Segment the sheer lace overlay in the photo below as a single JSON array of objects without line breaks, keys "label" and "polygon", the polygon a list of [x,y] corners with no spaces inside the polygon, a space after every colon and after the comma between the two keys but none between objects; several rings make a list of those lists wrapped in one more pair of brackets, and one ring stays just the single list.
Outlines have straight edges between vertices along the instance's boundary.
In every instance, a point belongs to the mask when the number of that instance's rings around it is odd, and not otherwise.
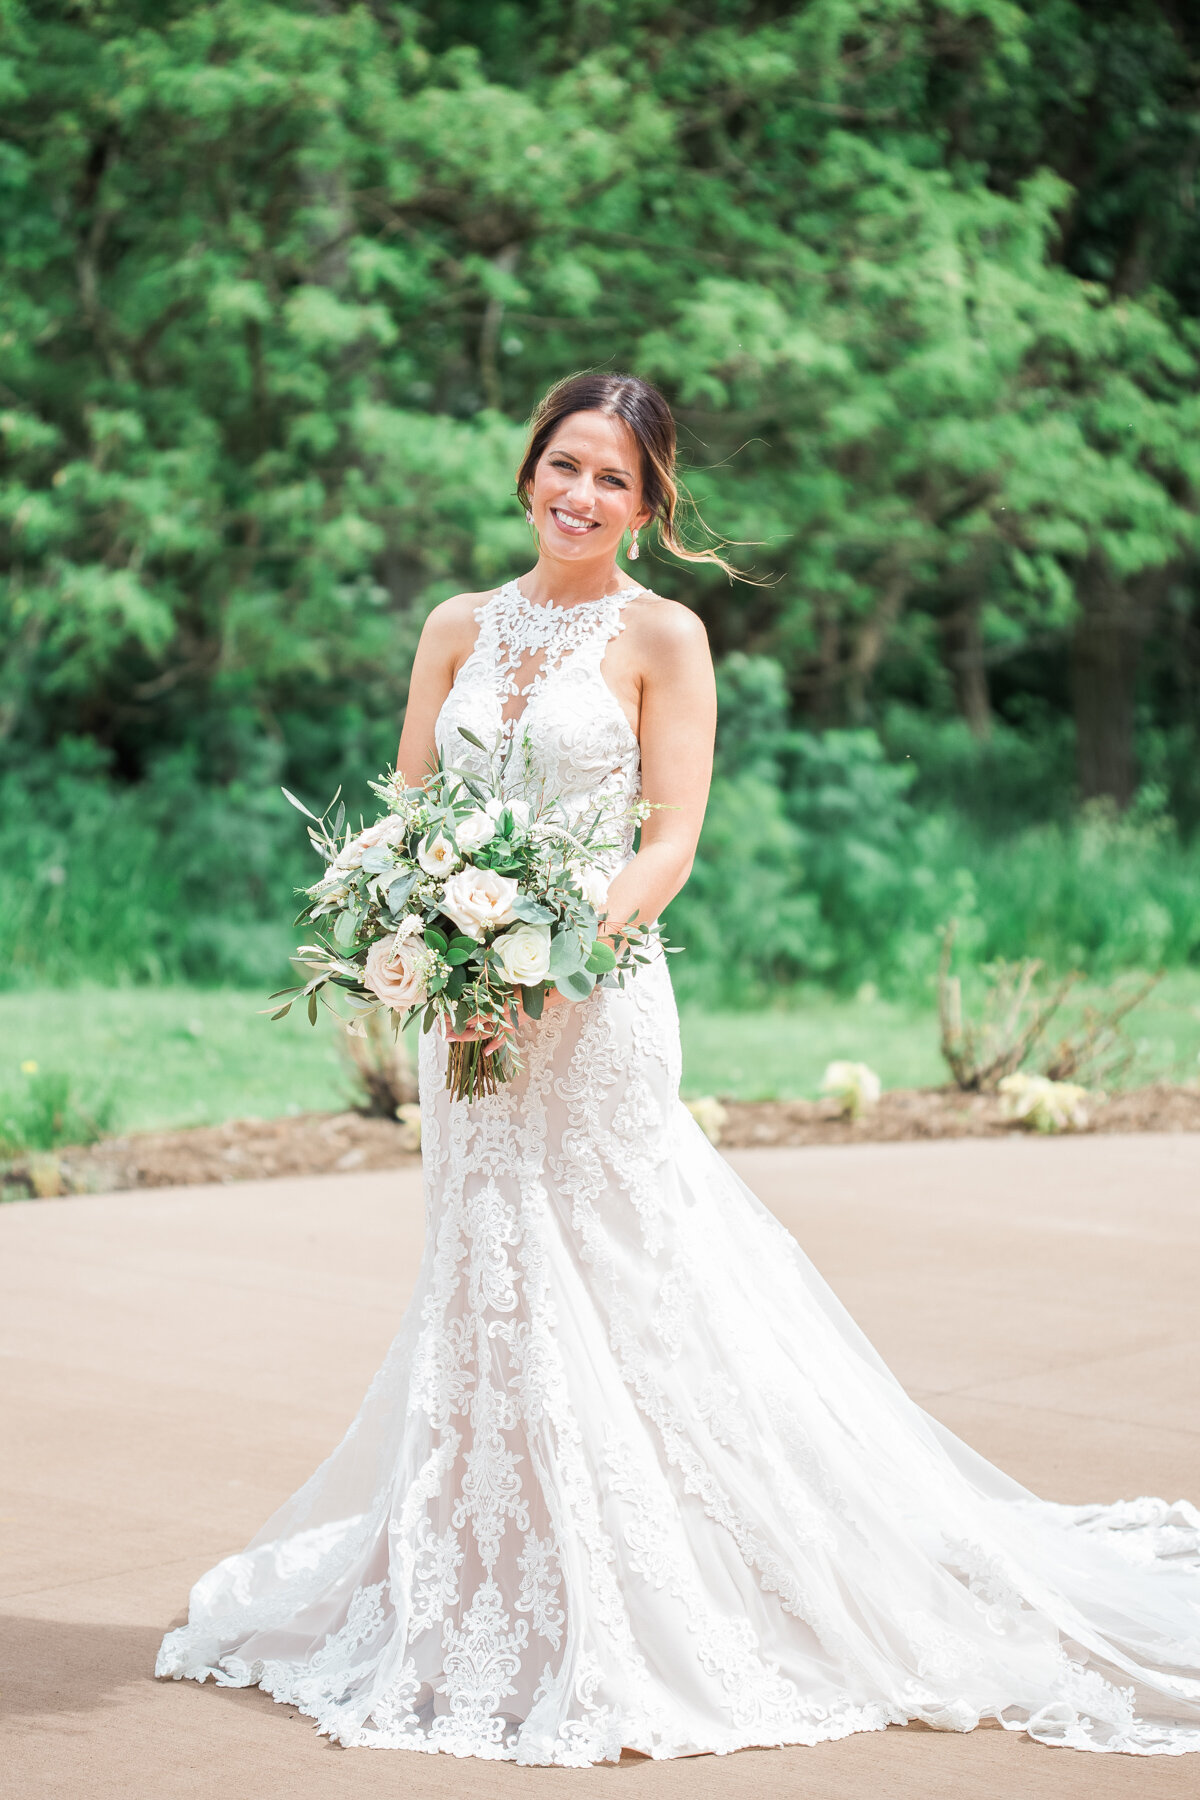
[{"label": "sheer lace overlay", "polygon": [[[617,1759],[624,1745],[657,1757],[824,1740],[913,1720],[962,1731],[989,1717],[1049,1744],[1145,1754],[1200,1750],[1200,1513],[1183,1501],[1068,1507],[1041,1502],[975,1454],[910,1401],[795,1243],[705,1139],[679,1100],[678,1020],[661,954],[627,983],[526,1025],[523,1075],[477,1104],[450,1101],[439,1034],[420,1040],[427,1241],[415,1294],[392,1347],[343,1443],[243,1552],[225,1559],[194,1586],[188,1624],[163,1640],[158,1674],[262,1687],[343,1743],[572,1766]],[[512,793],[557,792],[580,810],[639,792],[637,739],[600,670],[628,593],[570,609],[535,607],[510,583],[479,609],[479,638],[441,712],[437,741],[451,762],[479,757],[455,730],[519,735],[507,776]]]}]

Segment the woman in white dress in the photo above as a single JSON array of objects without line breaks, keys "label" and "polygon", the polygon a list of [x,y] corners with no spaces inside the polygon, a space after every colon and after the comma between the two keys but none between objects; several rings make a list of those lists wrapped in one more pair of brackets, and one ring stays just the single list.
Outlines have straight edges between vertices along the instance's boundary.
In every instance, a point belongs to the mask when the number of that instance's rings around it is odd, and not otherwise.
[{"label": "woman in white dress", "polygon": [[[444,1086],[446,1045],[436,1032],[420,1039],[427,1246],[400,1332],[341,1446],[249,1545],[196,1583],[187,1626],[164,1639],[158,1674],[262,1687],[344,1744],[576,1766],[618,1758],[625,1747],[657,1758],[820,1741],[915,1720],[962,1732],[989,1718],[1052,1745],[1143,1754],[1200,1751],[1200,1513],[1182,1501],[1070,1507],[1040,1501],[979,1457],[909,1400],[792,1239],[711,1147],[680,1102],[677,1016],[661,950],[630,980],[522,1022],[523,1073],[480,1102],[452,1101]],[[626,535],[651,523],[674,549],[674,426],[663,398],[636,378],[588,374],[559,385],[539,408],[518,487],[540,546],[535,568],[491,594],[457,596],[430,614],[417,653],[398,766],[418,782],[435,745],[460,766],[475,754],[457,730],[519,738],[505,777],[514,796],[544,789],[582,811],[640,794],[659,808],[614,860],[608,919],[654,919],[688,877],[707,795],[715,712],[711,665],[699,620],[623,577],[615,561]]]}]

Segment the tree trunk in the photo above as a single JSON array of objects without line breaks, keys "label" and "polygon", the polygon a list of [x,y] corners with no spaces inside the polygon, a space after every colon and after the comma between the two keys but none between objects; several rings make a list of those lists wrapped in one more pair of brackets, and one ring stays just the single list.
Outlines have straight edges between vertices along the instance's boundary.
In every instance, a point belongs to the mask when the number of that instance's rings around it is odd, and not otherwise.
[{"label": "tree trunk", "polygon": [[849,721],[854,724],[863,724],[867,715],[867,700],[870,681],[887,647],[891,634],[912,586],[911,578],[905,570],[891,575],[873,612],[861,625],[853,643],[846,673],[846,708]]},{"label": "tree trunk", "polygon": [[1134,705],[1139,657],[1146,623],[1145,608],[1139,606],[1129,584],[1121,582],[1103,557],[1093,553],[1083,564],[1076,587],[1080,609],[1071,644],[1071,683],[1076,733],[1078,783],[1082,799],[1109,796],[1123,809],[1132,799],[1137,783],[1134,749]]},{"label": "tree trunk", "polygon": [[991,735],[992,713],[986,665],[984,660],[981,621],[982,601],[976,596],[938,619],[943,660],[950,675],[960,716],[966,721],[973,736],[984,741]]}]

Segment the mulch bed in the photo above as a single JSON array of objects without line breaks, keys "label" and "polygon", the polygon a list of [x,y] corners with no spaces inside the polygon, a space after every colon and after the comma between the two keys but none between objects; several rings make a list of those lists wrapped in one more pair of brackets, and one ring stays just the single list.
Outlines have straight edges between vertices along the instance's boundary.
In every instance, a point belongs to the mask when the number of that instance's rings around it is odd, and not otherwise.
[{"label": "mulch bed", "polygon": [[[931,1089],[898,1089],[886,1091],[872,1110],[855,1122],[840,1117],[835,1101],[728,1102],[721,1137],[721,1148],[902,1141],[1009,1135],[1026,1130],[1002,1116],[1000,1099],[994,1095],[964,1093],[955,1087]],[[1088,1131],[1106,1133],[1200,1131],[1200,1084],[1176,1085],[1164,1082],[1119,1093],[1089,1107]]]},{"label": "mulch bed", "polygon": [[[409,1128],[395,1121],[347,1112],[231,1121],[223,1125],[116,1137],[85,1149],[69,1149],[17,1159],[0,1173],[5,1198],[110,1191],[391,1168],[418,1163]],[[1021,1129],[1002,1117],[996,1096],[963,1094],[957,1088],[890,1090],[857,1122],[841,1118],[834,1100],[726,1102],[721,1148],[888,1142],[1005,1135]],[[1200,1132],[1200,1085],[1157,1084],[1117,1094],[1091,1108],[1090,1132]]]}]

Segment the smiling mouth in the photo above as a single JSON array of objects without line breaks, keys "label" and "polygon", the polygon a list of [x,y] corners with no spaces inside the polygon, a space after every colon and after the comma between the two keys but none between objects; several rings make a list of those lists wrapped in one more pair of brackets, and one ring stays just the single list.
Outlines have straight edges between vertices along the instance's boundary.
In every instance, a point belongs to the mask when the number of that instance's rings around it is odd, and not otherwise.
[{"label": "smiling mouth", "polygon": [[599,521],[591,520],[553,506],[549,510],[557,525],[569,535],[582,536],[599,527]]}]

